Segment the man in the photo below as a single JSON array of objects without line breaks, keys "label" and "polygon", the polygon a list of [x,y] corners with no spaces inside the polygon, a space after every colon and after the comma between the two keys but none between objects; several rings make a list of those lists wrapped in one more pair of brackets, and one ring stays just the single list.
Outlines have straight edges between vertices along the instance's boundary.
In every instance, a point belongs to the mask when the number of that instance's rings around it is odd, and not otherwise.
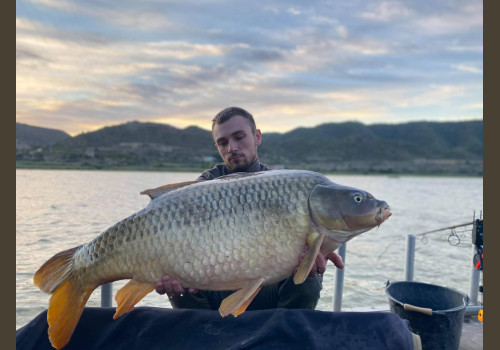
[{"label": "man", "polygon": [[[261,143],[261,131],[257,128],[252,115],[242,108],[234,107],[229,107],[218,113],[213,120],[212,129],[212,134],[215,144],[224,163],[203,172],[197,180],[209,180],[236,172],[254,172],[270,170],[267,166],[259,162],[256,150]],[[339,269],[344,267],[341,257],[335,253],[331,253],[324,257],[319,253],[316,263],[307,279],[302,284],[294,285],[293,276],[272,285],[264,286],[246,310],[254,310],[276,308],[286,308],[295,309],[299,308],[312,309],[316,307],[322,287],[322,275],[326,268],[326,259],[331,260]],[[184,289],[177,280],[172,279],[167,274],[156,284],[156,291],[160,294],[167,294],[173,307],[178,308],[210,309],[217,310],[223,299],[230,295],[234,291],[200,291],[193,289]],[[305,255],[304,251],[299,259]]]}]

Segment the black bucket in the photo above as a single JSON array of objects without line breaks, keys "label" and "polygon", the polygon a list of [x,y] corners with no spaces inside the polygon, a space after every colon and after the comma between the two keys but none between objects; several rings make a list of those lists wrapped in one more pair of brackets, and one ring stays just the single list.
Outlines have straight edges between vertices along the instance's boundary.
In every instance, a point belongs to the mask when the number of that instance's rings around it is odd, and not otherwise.
[{"label": "black bucket", "polygon": [[390,310],[400,316],[400,317],[409,321],[412,332],[418,334],[421,338],[423,350],[438,349],[455,350],[459,348],[463,322],[466,307],[468,303],[468,297],[461,293],[448,288],[430,284],[403,281],[391,283],[387,282],[386,293],[389,299]]}]

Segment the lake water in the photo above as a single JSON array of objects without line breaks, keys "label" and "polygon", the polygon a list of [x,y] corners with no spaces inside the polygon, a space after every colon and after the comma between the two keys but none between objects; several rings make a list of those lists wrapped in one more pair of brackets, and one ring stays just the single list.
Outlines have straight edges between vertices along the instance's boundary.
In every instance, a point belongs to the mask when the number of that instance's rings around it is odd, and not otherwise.
[{"label": "lake water", "polygon": [[[56,253],[89,241],[115,223],[147,205],[149,197],[138,195],[140,191],[170,183],[194,180],[199,173],[133,172],[57,170],[18,170],[16,172],[16,329],[24,325],[48,306],[49,296],[33,285],[33,274],[44,262]],[[348,308],[386,304],[385,286],[388,281],[404,280],[404,259],[407,235],[419,233],[473,221],[474,210],[478,217],[483,205],[483,178],[463,177],[369,176],[357,175],[328,175],[333,182],[360,188],[372,193],[376,198],[386,200],[391,207],[393,214],[384,224],[355,238],[347,244],[343,308]],[[464,233],[459,247],[448,244],[449,231],[439,233],[428,235],[426,241],[417,239],[415,262],[415,280],[449,287],[468,294],[471,269],[471,231]],[[325,273],[321,297],[317,310],[332,310],[335,268],[330,262]],[[137,306],[171,307],[167,297],[153,292],[145,297]],[[100,306],[100,287],[92,295],[86,306]],[[121,281],[113,283],[113,294],[127,282]]]}]

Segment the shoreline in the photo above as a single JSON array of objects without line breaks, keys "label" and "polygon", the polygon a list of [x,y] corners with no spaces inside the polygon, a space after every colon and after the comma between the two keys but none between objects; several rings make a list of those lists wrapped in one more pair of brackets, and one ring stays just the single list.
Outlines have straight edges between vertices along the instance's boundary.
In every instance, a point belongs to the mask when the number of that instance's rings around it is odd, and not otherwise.
[{"label": "shoreline", "polygon": [[[96,171],[128,171],[151,172],[189,172],[200,173],[214,166],[200,167],[196,167],[176,166],[176,165],[160,167],[128,166],[97,165],[93,166],[78,164],[44,163],[43,164],[32,162],[16,162],[16,169],[29,170],[67,170]],[[302,167],[300,169],[320,172],[325,174],[338,175],[355,175],[384,176],[397,178],[398,177],[416,176],[421,177],[462,177],[483,178],[482,174],[447,173],[427,172],[377,172],[361,171],[357,172],[353,171],[327,171],[325,172],[314,169],[314,167]],[[289,169],[287,168],[280,168],[276,167],[276,169]],[[298,169],[300,168],[288,168],[291,169]]]}]

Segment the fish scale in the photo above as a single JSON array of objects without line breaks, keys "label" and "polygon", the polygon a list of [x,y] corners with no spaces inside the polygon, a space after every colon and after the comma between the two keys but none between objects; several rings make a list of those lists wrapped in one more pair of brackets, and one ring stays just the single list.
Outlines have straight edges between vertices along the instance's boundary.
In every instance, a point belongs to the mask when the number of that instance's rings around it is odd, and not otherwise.
[{"label": "fish scale", "polygon": [[[224,228],[234,229],[239,222],[241,216],[249,217],[258,223],[253,228],[238,232],[238,240],[242,248],[248,249],[251,259],[272,259],[278,252],[255,249],[256,237],[267,234],[278,240],[274,247],[296,248],[289,253],[295,254],[303,249],[305,235],[309,232],[307,220],[296,221],[293,215],[288,227],[295,227],[295,231],[289,232],[296,240],[280,239],[280,229],[287,220],[280,220],[280,216],[285,216],[282,207],[293,214],[296,208],[301,215],[306,213],[305,208],[297,208],[296,202],[304,199],[305,195],[298,190],[298,186],[289,184],[296,179],[286,181],[278,177],[272,181],[259,181],[249,178],[248,192],[244,186],[237,188],[234,181],[228,180],[229,184],[220,183],[206,191],[197,190],[195,186],[183,196],[180,205],[172,205],[184,191],[179,190],[156,199],[150,205],[151,209],[140,212],[117,224],[95,240],[94,249],[102,255],[111,244],[121,251],[119,247],[126,243],[128,247],[134,247],[136,251],[128,252],[122,259],[124,271],[116,271],[116,267],[110,266],[109,270],[118,274],[129,273],[132,266],[135,275],[145,274],[143,266],[145,262],[138,259],[138,255],[161,261],[159,265],[165,267],[149,274],[156,276],[154,282],[158,280],[165,274],[179,275],[187,287],[195,287],[196,281],[192,275],[181,277],[184,272],[191,272],[191,268],[184,270],[185,256],[193,258],[196,263],[202,263],[197,257],[206,253],[204,247],[189,243],[201,235],[209,241],[210,252],[215,258],[215,263],[230,263],[229,259],[225,259],[220,253],[222,247],[232,250],[231,232],[225,232]],[[163,252],[154,250],[150,253],[147,246],[154,237],[158,237],[157,242],[167,251],[175,248],[173,242],[180,244],[181,251],[173,255],[158,254]],[[255,269],[255,263],[251,260],[235,269],[237,273],[246,273]],[[279,187],[294,188],[296,193],[279,197]],[[212,193],[218,193],[220,198],[216,204],[216,208],[212,209]],[[212,290],[217,289],[217,279],[212,278],[213,284],[200,286]],[[87,264],[87,270],[91,270],[91,262],[81,257],[80,261]],[[254,192],[264,194],[259,198],[245,195]],[[206,222],[211,222],[208,232],[201,229]],[[302,191],[310,191],[309,182],[305,182],[306,186],[302,186]],[[125,236],[124,242],[113,238],[121,235]],[[219,274],[225,271],[210,269]],[[264,271],[255,271],[251,277]],[[286,206],[281,206],[282,202],[290,203]],[[224,281],[232,278],[225,276]],[[268,212],[274,208],[276,212]],[[268,283],[274,283],[274,278]],[[130,231],[125,228],[130,227]]]},{"label": "fish scale", "polygon": [[166,274],[178,280],[184,288],[193,288],[201,290],[238,290],[223,301],[219,310],[222,316],[229,314],[238,315],[244,311],[262,285],[272,284],[292,275],[299,262],[299,255],[309,247],[294,276],[294,283],[302,283],[308,275],[319,251],[326,255],[351,238],[380,224],[390,216],[388,204],[361,190],[335,184],[319,173],[297,170],[277,170],[250,174],[235,174],[209,181],[174,184],[145,191],[152,199],[148,206],[115,224],[87,244],[58,253],[44,264],[35,274],[34,283],[44,291],[52,294],[48,311],[49,337],[54,347],[61,348],[68,342],[89,296],[98,285],[122,279],[131,279],[116,295],[117,307],[115,318],[127,312],[148,293],[154,289],[156,283]]}]

